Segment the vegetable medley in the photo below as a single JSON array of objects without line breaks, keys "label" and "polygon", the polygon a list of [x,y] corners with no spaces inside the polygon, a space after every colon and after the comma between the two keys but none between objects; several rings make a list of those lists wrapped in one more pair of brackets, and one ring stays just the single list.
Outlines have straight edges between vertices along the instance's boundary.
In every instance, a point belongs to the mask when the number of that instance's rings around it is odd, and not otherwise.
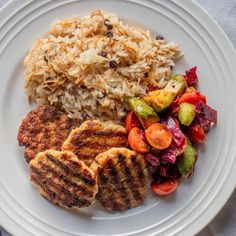
[{"label": "vegetable medley", "polygon": [[148,95],[143,98],[133,97],[129,99],[129,103],[131,110],[127,115],[125,121],[125,125],[128,133],[128,141],[131,148],[138,153],[143,153],[145,159],[149,164],[149,168],[151,172],[153,180],[151,184],[152,191],[158,195],[163,196],[174,192],[178,185],[179,177],[188,177],[192,174],[197,158],[197,151],[196,146],[204,142],[211,127],[217,123],[217,111],[207,105],[206,97],[196,89],[198,79],[196,71],[198,67],[194,67],[186,71],[185,75],[176,74],[172,76],[166,87],[162,89],[154,88],[150,88]]}]

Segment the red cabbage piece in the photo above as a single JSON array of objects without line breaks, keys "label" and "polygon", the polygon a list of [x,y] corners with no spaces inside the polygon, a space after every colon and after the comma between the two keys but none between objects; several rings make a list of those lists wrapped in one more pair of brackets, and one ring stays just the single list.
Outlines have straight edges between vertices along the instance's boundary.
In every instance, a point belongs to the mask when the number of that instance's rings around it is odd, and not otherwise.
[{"label": "red cabbage piece", "polygon": [[162,158],[163,160],[172,164],[174,164],[176,161],[177,153],[175,149],[169,149],[163,154]]},{"label": "red cabbage piece", "polygon": [[172,140],[171,146],[165,151],[163,153],[161,157],[161,162],[164,163],[169,163],[174,164],[176,161],[177,156],[181,155],[184,151],[186,147],[187,143],[187,140],[185,136],[181,144],[178,143],[179,146],[178,147],[174,140]]},{"label": "red cabbage piece", "polygon": [[167,175],[168,167],[169,166],[161,166],[160,169],[160,176],[165,177]]},{"label": "red cabbage piece", "polygon": [[156,167],[160,165],[160,159],[159,158],[155,156],[150,153],[146,153],[148,154],[145,154],[144,159],[153,166]]},{"label": "red cabbage piece", "polygon": [[173,141],[170,147],[165,151],[161,157],[162,162],[167,163],[169,163],[174,164],[176,161],[177,156],[181,155],[184,151],[186,147],[187,143],[187,139],[185,137],[184,139],[180,146],[177,147],[175,143]]},{"label": "red cabbage piece", "polygon": [[171,146],[165,151],[161,157],[161,158],[164,162],[174,164],[176,161],[176,157],[181,154],[184,149],[186,141],[186,137],[185,136],[177,125],[173,118],[171,116],[167,116],[162,122],[164,124],[171,130],[173,138],[172,141]]},{"label": "red cabbage piece", "polygon": [[170,178],[177,178],[177,179],[181,177],[181,175],[178,168],[176,164],[162,164],[162,165],[154,170],[151,175],[152,175],[153,182],[154,181],[160,183],[165,181]]},{"label": "red cabbage piece", "polygon": [[168,116],[164,121],[163,119],[163,123],[171,130],[173,136],[173,140],[176,146],[176,147],[180,147],[184,140],[185,140],[185,136],[177,125],[173,118],[170,116]]},{"label": "red cabbage piece", "polygon": [[187,82],[188,86],[196,86],[198,82],[198,78],[197,74],[196,70],[197,72],[197,67],[195,67],[197,66],[193,67],[186,71],[186,75],[184,77]]},{"label": "red cabbage piece", "polygon": [[169,108],[170,114],[175,117],[179,116],[178,115],[178,111],[179,109],[178,100],[179,98],[176,98],[172,103]]},{"label": "red cabbage piece", "polygon": [[168,163],[175,164],[177,157],[183,153],[185,149],[186,145],[185,144],[185,140],[182,145],[180,147],[172,146],[165,151],[161,157],[161,163],[165,163],[164,164]]}]

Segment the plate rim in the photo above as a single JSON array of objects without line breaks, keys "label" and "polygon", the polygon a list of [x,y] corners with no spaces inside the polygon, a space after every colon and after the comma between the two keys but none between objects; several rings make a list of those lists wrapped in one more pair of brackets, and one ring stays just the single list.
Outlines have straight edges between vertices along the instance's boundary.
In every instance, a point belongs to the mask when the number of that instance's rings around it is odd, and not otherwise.
[{"label": "plate rim", "polygon": [[[214,30],[216,34],[228,42],[224,46],[226,50],[227,48],[227,53],[231,59],[236,58],[236,51],[231,42],[223,30],[218,24],[199,4],[192,0],[187,2],[183,0],[171,0],[174,2],[179,5],[180,5],[182,4],[182,8],[184,8],[183,5],[187,6],[190,8],[195,8],[194,10],[199,11],[197,12],[202,12],[204,17],[207,22],[206,24],[211,24],[214,26],[212,30]],[[232,183],[224,192],[224,197],[221,196],[221,204],[220,204],[211,211],[211,215],[209,212],[207,222],[202,222],[198,224],[202,224],[201,225],[200,229],[195,229],[195,233],[199,232],[202,228],[210,222],[223,207],[233,192],[236,186],[236,182],[233,187]],[[31,0],[26,0],[24,4],[20,3],[20,1],[15,0],[11,0],[5,4],[0,10],[1,15],[0,18],[4,16],[4,11],[9,13],[10,12],[19,11],[18,7],[20,7],[28,2],[34,2]],[[7,213],[6,214],[6,223],[3,223],[3,217],[1,217],[1,226],[2,226],[9,232],[13,234],[17,232],[10,231],[14,228],[14,229],[17,228],[16,224],[18,223],[13,220],[12,223],[9,223],[7,217],[9,217]],[[228,60],[227,63],[229,67],[233,72],[233,62]],[[211,206],[216,200],[216,198],[214,198],[211,203]],[[18,227],[23,229],[24,230],[26,229],[21,225],[20,227],[18,224]],[[232,176],[234,172],[233,170],[230,174]],[[234,169],[236,170],[236,165],[234,165]],[[22,231],[23,232],[27,235],[26,232]],[[228,184],[229,186],[229,182],[228,180]],[[192,228],[191,231],[192,233]]]}]

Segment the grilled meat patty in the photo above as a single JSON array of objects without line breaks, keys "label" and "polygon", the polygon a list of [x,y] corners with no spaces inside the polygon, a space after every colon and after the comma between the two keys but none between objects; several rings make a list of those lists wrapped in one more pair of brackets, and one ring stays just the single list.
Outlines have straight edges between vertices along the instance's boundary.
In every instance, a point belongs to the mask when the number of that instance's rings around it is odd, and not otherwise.
[{"label": "grilled meat patty", "polygon": [[84,161],[88,165],[90,165],[97,155],[113,147],[123,147],[127,146],[127,136],[126,129],[122,126],[109,121],[104,122],[96,120],[89,120],[82,123],[80,127],[72,130],[69,136],[63,145],[62,149],[74,152],[80,160]]},{"label": "grilled meat patty", "polygon": [[126,210],[130,208],[135,207],[142,203],[143,203],[145,197],[146,185],[148,173],[145,161],[143,155],[138,154],[126,148],[112,148],[107,151],[98,155],[95,160],[90,167],[97,174],[98,178],[98,183],[99,189],[98,193],[96,197],[104,208],[115,211],[115,210],[122,211]]},{"label": "grilled meat patty", "polygon": [[81,208],[90,206],[94,202],[96,193],[98,192],[97,178],[93,171],[81,161],[77,157],[76,155],[71,152],[67,151],[57,151],[53,149],[38,153],[36,157],[31,161],[29,165],[30,173],[30,178],[32,182],[38,186],[40,191],[41,195],[54,204],[58,205],[65,208],[77,207]]},{"label": "grilled meat patty", "polygon": [[72,128],[76,127],[76,121],[69,118],[54,107],[49,105],[42,105],[33,110],[26,116],[18,130],[18,140],[20,146],[25,146],[25,150],[24,154],[27,161],[28,162],[34,158],[38,152],[44,151],[51,148],[52,149],[60,150],[63,143],[67,137]]}]

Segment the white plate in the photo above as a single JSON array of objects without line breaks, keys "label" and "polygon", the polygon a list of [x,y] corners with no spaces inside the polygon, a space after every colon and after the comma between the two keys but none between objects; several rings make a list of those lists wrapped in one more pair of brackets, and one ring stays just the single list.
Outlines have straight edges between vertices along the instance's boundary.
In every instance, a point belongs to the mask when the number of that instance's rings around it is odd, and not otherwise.
[{"label": "white plate", "polygon": [[[1,153],[0,166],[0,224],[14,235],[55,235],[59,236],[66,235],[187,235],[194,234],[204,227],[217,213],[224,205],[235,187],[235,173],[236,169],[235,150],[236,131],[235,120],[236,114],[235,110],[236,88],[234,77],[236,73],[235,63],[236,59],[234,49],[223,32],[209,16],[193,2],[184,0],[173,1],[129,0],[95,0],[85,1],[63,0],[51,1],[47,0],[35,1],[26,0],[22,1],[13,0],[1,10],[0,19],[0,66],[1,70],[0,89],[0,149]],[[23,92],[23,70],[22,61],[33,42],[36,38],[44,35],[49,31],[51,22],[59,18],[69,17],[73,15],[86,15],[92,10],[97,8],[116,13],[123,19],[133,24],[142,26],[157,34],[161,34],[170,41],[180,42],[185,55],[177,64],[176,71],[181,72],[192,66],[197,65],[200,79],[200,89],[207,97],[209,103],[218,110],[219,123],[209,134],[206,144],[200,148],[199,156],[194,175],[187,181],[182,181],[176,193],[166,198],[158,198],[150,195],[143,206],[121,213],[107,213],[98,206],[94,206],[89,209],[78,212],[67,211],[52,205],[38,195],[38,191],[29,183],[27,165],[24,160],[22,151],[18,146],[16,138],[18,127],[22,119],[31,108],[27,103],[27,99]]]}]

